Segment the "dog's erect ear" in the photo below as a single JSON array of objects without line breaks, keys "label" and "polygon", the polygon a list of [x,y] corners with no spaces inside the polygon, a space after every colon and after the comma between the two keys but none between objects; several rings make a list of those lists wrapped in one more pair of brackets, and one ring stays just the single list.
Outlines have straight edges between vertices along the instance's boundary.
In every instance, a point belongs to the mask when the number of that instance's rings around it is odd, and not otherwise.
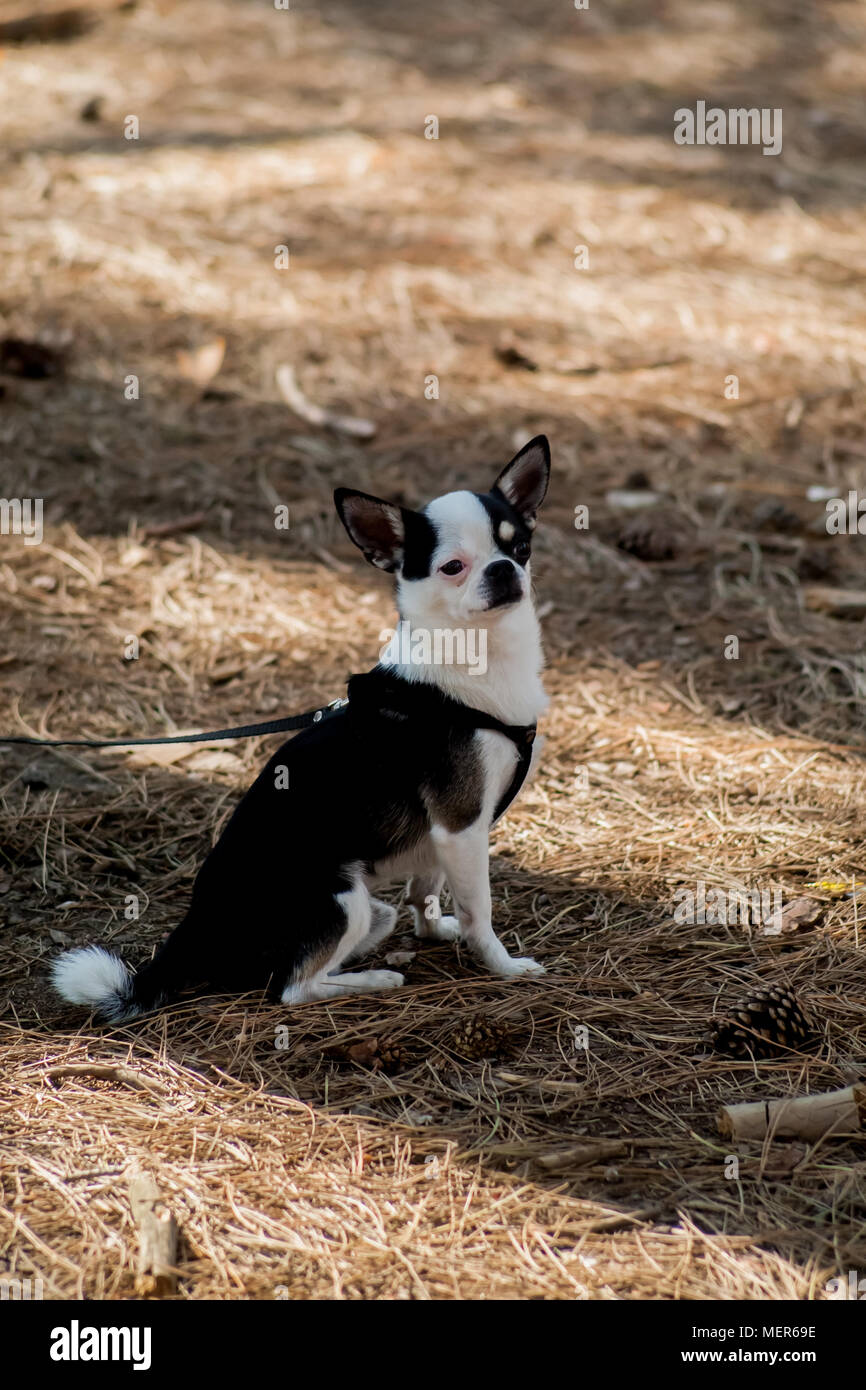
[{"label": "dog's erect ear", "polygon": [[405,542],[405,527],[401,508],[397,505],[356,490],[337,488],[334,493],[335,506],[350,538],[362,551],[369,562],[381,569],[392,573],[401,564]]},{"label": "dog's erect ear", "polygon": [[546,436],[541,435],[531,439],[501,472],[494,485],[494,490],[499,490],[510,504],[521,514],[528,523],[534,523],[536,514],[546,494],[550,471],[550,448]]}]

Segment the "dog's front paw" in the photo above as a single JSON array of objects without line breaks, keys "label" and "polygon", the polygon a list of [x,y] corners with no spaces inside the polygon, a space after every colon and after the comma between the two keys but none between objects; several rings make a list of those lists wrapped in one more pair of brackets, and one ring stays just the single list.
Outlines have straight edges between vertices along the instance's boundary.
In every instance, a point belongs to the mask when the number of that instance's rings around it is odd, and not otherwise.
[{"label": "dog's front paw", "polygon": [[436,925],[436,938],[443,941],[456,941],[460,939],[461,934],[457,917],[452,915],[445,915],[440,918]]},{"label": "dog's front paw", "polygon": [[434,931],[436,939],[442,941],[448,941],[452,942],[460,939],[461,934],[457,917],[452,915],[443,915],[434,925]]},{"label": "dog's front paw", "polygon": [[504,977],[514,977],[522,975],[541,975],[545,973],[545,967],[530,957],[510,958],[499,967],[496,973]]},{"label": "dog's front paw", "polygon": [[454,916],[446,915],[438,918],[422,920],[416,927],[416,936],[422,939],[452,942],[459,940],[461,935],[457,918]]}]

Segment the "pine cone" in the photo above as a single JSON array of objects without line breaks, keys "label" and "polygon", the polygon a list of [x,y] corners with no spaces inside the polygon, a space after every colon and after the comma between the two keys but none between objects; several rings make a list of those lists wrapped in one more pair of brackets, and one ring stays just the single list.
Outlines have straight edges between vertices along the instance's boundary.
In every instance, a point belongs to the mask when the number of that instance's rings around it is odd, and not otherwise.
[{"label": "pine cone", "polygon": [[399,1040],[390,1036],[368,1038],[353,1044],[325,1049],[325,1055],[337,1062],[346,1062],[370,1068],[375,1071],[381,1070],[389,1074],[396,1071],[409,1060],[409,1052]]},{"label": "pine cone", "polygon": [[409,1061],[409,1055],[405,1047],[396,1039],[389,1036],[379,1040],[378,1063],[382,1070],[387,1074],[395,1072]]},{"label": "pine cone", "polygon": [[778,501],[771,498],[760,503],[754,510],[752,514],[752,526],[759,531],[765,531],[769,530],[788,533],[800,531],[804,529],[803,519],[795,512]]},{"label": "pine cone", "polygon": [[714,1047],[719,1051],[738,1057],[777,1057],[799,1051],[815,1040],[814,1027],[808,1015],[790,990],[778,987],[752,991],[726,1015],[712,1018],[709,1022]]},{"label": "pine cone", "polygon": [[663,509],[652,509],[645,514],[640,514],[629,521],[621,530],[616,543],[619,549],[626,551],[641,560],[649,562],[660,562],[675,558],[681,552],[683,530],[686,523],[684,518]]},{"label": "pine cone", "polygon": [[450,1039],[450,1046],[464,1058],[479,1059],[489,1057],[501,1057],[509,1054],[512,1039],[509,1030],[501,1024],[478,1015],[467,1019],[455,1030]]}]

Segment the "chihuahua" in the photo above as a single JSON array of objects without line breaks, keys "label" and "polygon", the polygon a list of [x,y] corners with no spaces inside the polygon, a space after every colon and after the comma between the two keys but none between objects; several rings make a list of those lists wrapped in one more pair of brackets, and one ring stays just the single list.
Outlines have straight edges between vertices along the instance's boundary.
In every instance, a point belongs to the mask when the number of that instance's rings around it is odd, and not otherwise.
[{"label": "chihuahua", "polygon": [[[502,977],[544,973],[536,960],[511,956],[493,931],[489,879],[489,833],[538,757],[535,724],[547,706],[539,626],[531,595],[530,554],[537,513],[547,491],[550,467],[549,442],[541,435],[522,448],[487,492],[451,491],[417,512],[350,488],[335,491],[335,506],[350,537],[373,566],[395,575],[400,625],[373,671],[350,678],[347,698],[316,714],[316,722],[279,748],[237,807],[197,874],[187,915],[144,967],[133,974],[120,959],[97,945],[66,952],[53,963],[53,985],[67,1002],[87,1006],[108,1021],[120,1022],[159,1007],[185,989],[210,987],[238,992],[264,989],[287,1005],[401,987],[403,975],[384,969],[345,970],[344,966],[374,951],[395,928],[398,910],[372,895],[381,882],[408,876],[406,895],[419,939],[462,942],[488,970]],[[460,652],[460,643],[430,640],[472,632],[484,663],[442,659]],[[456,915],[441,915],[438,899],[447,882]]]}]

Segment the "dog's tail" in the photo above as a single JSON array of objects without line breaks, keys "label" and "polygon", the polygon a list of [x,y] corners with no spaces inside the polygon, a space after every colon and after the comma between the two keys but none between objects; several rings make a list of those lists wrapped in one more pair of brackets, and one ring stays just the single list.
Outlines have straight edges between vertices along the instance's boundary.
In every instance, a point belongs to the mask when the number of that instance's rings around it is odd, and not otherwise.
[{"label": "dog's tail", "polygon": [[163,947],[147,965],[134,974],[120,958],[99,946],[93,945],[66,952],[53,962],[51,972],[53,986],[63,999],[72,1004],[85,1005],[105,1021],[115,1023],[129,1020],[167,1003],[181,982],[177,977],[173,953]]}]

